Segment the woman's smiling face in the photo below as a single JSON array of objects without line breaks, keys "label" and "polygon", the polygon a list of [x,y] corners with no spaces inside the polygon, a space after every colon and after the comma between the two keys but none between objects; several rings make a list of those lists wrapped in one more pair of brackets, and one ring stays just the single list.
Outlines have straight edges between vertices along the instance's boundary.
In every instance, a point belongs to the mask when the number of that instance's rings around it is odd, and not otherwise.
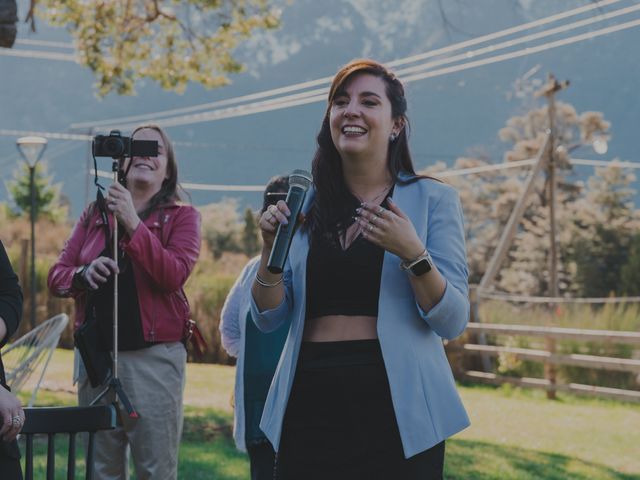
[{"label": "woman's smiling face", "polygon": [[145,184],[156,192],[160,190],[164,181],[167,177],[167,163],[166,148],[162,136],[156,130],[148,128],[144,128],[135,132],[133,140],[150,140],[158,142],[158,155],[154,157],[134,157],[126,162],[124,168],[127,169],[129,161],[132,164],[127,175],[127,181],[132,183]]},{"label": "woman's smiling face", "polygon": [[346,82],[344,88],[336,92],[331,105],[329,118],[332,140],[341,157],[368,155],[379,155],[382,151],[386,155],[388,148],[390,135],[398,133],[400,123],[392,118],[392,107],[386,92],[386,85],[383,79],[374,75],[365,73],[357,74]]}]

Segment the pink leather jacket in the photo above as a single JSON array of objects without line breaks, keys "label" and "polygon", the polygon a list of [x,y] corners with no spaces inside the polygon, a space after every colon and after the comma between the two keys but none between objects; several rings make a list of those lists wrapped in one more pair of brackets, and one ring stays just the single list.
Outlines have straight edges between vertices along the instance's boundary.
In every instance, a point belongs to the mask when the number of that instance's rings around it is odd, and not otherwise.
[{"label": "pink leather jacket", "polygon": [[[131,237],[125,234],[120,242],[120,248],[131,258],[137,291],[143,332],[146,342],[169,342],[182,340],[185,336],[185,329],[190,316],[190,309],[182,288],[193,268],[198,257],[200,248],[200,216],[195,207],[169,204],[154,212],[145,220],[141,222]],[[77,289],[72,286],[73,277],[78,267],[90,263],[105,249],[105,235],[102,219],[96,207],[91,214],[89,209],[84,211],[55,264],[51,267],[48,277],[48,287],[55,296],[74,297],[76,306],[75,323],[76,329],[84,322],[86,291]],[[113,226],[113,217],[109,216],[109,225]]]}]

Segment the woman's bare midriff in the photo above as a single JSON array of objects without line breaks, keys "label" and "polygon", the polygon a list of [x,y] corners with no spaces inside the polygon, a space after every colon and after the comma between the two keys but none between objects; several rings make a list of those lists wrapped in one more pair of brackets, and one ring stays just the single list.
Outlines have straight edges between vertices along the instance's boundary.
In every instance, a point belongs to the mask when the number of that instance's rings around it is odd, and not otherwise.
[{"label": "woman's bare midriff", "polygon": [[303,336],[303,341],[310,342],[321,342],[378,339],[376,326],[378,317],[368,316],[329,315],[306,320]]}]

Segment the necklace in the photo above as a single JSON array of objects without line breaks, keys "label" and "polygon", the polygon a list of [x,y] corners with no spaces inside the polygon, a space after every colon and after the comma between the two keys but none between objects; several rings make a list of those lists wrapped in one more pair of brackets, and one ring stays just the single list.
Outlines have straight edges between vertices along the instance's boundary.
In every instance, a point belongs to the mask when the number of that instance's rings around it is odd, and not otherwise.
[{"label": "necklace", "polygon": [[367,200],[362,197],[354,192],[352,192],[355,197],[362,203],[375,203],[381,196],[385,194],[390,190],[391,186],[391,184],[387,184],[383,189],[383,190],[379,192],[376,196],[372,198]]},{"label": "necklace", "polygon": [[[339,236],[340,243],[344,252],[355,240],[362,232],[362,227],[357,221],[352,224],[341,234]],[[385,186],[383,190],[379,192],[376,196],[366,201],[366,203],[376,203],[378,199],[388,192],[392,186],[391,184]],[[365,200],[360,196],[355,193],[352,194],[362,203],[365,203]]]}]

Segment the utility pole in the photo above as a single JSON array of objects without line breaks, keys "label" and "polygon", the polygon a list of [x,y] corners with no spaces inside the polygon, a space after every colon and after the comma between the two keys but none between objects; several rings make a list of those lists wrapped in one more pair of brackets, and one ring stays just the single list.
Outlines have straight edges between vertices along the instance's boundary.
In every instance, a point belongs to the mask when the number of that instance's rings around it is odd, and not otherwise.
[{"label": "utility pole", "polygon": [[[550,245],[549,268],[549,297],[555,297],[559,296],[558,281],[558,265],[556,217],[556,191],[557,187],[556,170],[556,141],[557,137],[556,126],[556,119],[555,94],[569,86],[569,80],[559,82],[553,74],[549,74],[547,83],[537,92],[535,96],[545,96],[548,103],[549,127],[549,140],[547,144],[548,151],[547,156],[548,201],[550,221]],[[550,383],[546,398],[556,399],[556,369],[553,363],[545,363],[545,377]],[[546,348],[552,355],[556,352],[555,339],[548,337],[546,341]],[[549,306],[552,310],[555,306],[552,302]]]},{"label": "utility pole", "polygon": [[[550,297],[558,297],[557,265],[558,261],[557,248],[555,207],[556,195],[556,175],[555,152],[557,135],[555,117],[555,93],[564,89],[569,85],[569,81],[558,82],[554,76],[550,74],[546,85],[536,92],[536,96],[544,96],[548,99],[549,126],[543,143],[539,150],[533,167],[525,183],[525,188],[513,209],[486,270],[477,288],[478,295],[490,290],[498,273],[501,264],[507,254],[515,236],[517,226],[523,218],[527,206],[528,198],[533,192],[536,178],[542,170],[547,171],[548,186],[547,195],[550,211],[550,228],[549,293]],[[555,389],[556,377],[555,364],[545,363],[545,376],[550,384],[546,394],[548,398],[555,399]],[[555,341],[551,338],[546,338],[547,350],[555,354]],[[490,364],[488,356],[483,355],[483,367],[485,371],[489,371]],[[481,345],[487,344],[484,337],[481,333],[478,340]]]},{"label": "utility pole", "polygon": [[556,210],[556,191],[557,187],[555,153],[557,136],[555,116],[556,116],[555,97],[556,93],[568,87],[569,81],[567,80],[560,82],[551,74],[549,74],[547,84],[542,87],[536,94],[536,96],[545,96],[548,103],[549,127],[549,141],[547,145],[548,151],[547,155],[548,193],[548,199],[550,219],[550,244],[549,275],[549,295],[556,298],[559,294],[558,288],[557,267],[558,262],[557,247]]}]

